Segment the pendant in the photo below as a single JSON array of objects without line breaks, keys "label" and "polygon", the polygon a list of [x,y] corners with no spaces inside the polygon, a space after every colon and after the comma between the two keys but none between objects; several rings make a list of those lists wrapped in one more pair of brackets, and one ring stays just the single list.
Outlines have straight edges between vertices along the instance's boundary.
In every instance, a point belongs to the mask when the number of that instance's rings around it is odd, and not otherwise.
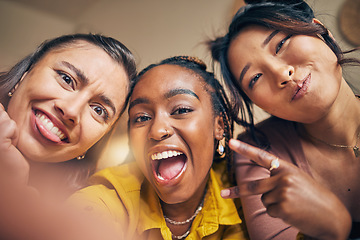
[{"label": "pendant", "polygon": [[360,156],[360,150],[358,146],[354,146],[353,149],[355,156],[358,157]]}]

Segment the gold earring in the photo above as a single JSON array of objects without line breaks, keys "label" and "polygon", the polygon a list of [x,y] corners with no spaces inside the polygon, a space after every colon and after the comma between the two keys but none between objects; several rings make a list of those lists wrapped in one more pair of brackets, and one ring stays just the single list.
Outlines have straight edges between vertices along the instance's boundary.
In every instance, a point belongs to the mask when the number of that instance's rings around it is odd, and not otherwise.
[{"label": "gold earring", "polygon": [[76,158],[77,160],[81,160],[84,159],[85,155],[85,152],[84,154],[77,157]]},{"label": "gold earring", "polygon": [[11,98],[13,94],[13,90],[9,92],[7,93],[9,94],[7,94],[9,98]]}]

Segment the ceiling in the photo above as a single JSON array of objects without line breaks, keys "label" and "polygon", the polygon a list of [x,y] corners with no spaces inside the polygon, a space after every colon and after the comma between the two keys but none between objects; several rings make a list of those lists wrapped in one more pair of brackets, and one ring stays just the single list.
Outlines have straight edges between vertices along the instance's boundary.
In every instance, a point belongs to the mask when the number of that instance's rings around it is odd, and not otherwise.
[{"label": "ceiling", "polygon": [[83,12],[84,8],[86,8],[101,0],[64,0],[58,1],[60,0],[5,0],[7,1],[16,2],[41,11],[56,15],[59,17],[64,18],[71,20],[76,19],[79,13]]}]

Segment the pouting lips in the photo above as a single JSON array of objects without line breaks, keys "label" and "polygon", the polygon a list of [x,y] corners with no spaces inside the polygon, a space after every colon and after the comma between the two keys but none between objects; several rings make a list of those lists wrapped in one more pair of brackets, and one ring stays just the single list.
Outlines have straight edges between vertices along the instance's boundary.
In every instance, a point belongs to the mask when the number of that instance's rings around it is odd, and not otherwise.
[{"label": "pouting lips", "polygon": [[178,176],[182,171],[185,165],[187,159],[185,154],[182,153],[177,151],[163,151],[165,152],[154,154],[152,156],[152,165],[155,172],[157,178],[161,180],[170,180]]}]

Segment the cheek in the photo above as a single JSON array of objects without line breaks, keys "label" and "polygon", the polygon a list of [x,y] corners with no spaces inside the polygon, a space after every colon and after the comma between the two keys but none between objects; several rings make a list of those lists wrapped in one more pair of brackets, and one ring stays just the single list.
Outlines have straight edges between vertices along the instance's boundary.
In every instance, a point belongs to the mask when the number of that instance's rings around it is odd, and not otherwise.
[{"label": "cheek", "polygon": [[108,126],[105,126],[97,122],[92,117],[88,117],[86,121],[85,121],[81,124],[80,137],[80,144],[79,148],[83,149],[84,148],[89,148],[102,139],[102,137],[106,135],[110,129],[112,127]]},{"label": "cheek", "polygon": [[193,157],[201,159],[200,163],[194,163],[196,164],[200,164],[209,168],[212,164],[213,160],[214,146],[214,135],[213,131],[214,127],[213,123],[207,123],[203,121],[191,124],[190,123],[187,136],[189,140],[188,142],[193,152]]},{"label": "cheek", "polygon": [[145,146],[144,145],[145,140],[144,135],[142,132],[143,131],[135,130],[130,130],[129,133],[129,141],[130,149],[138,165],[145,174],[145,165],[146,165],[144,157],[145,154],[144,153]]}]

